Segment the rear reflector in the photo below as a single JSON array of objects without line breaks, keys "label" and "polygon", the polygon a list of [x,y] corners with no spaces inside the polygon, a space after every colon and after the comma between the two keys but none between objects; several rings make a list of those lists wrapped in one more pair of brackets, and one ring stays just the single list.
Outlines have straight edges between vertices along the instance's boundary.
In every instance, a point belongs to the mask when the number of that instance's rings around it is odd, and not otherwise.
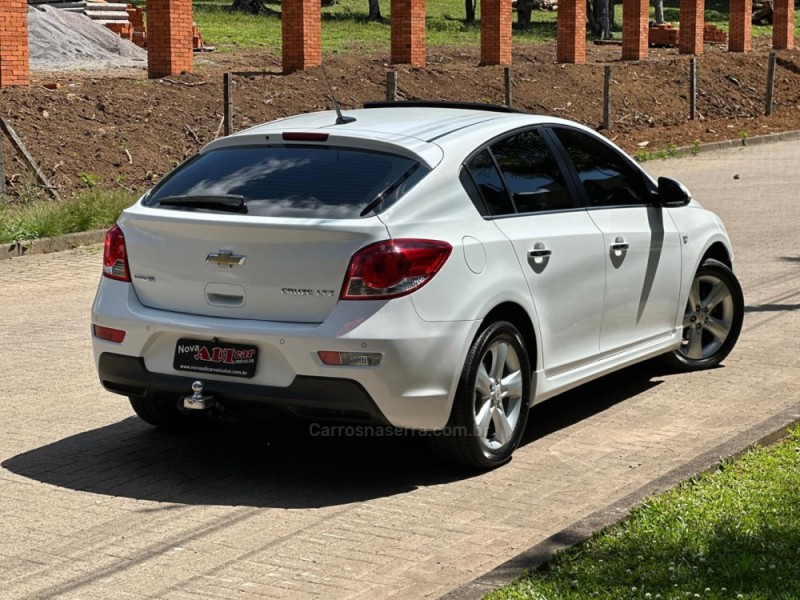
[{"label": "rear reflector", "polygon": [[282,136],[285,141],[303,141],[324,142],[328,140],[328,134],[322,133],[300,132],[285,132]]},{"label": "rear reflector", "polygon": [[95,337],[107,341],[117,343],[122,343],[126,335],[126,331],[101,326],[97,325],[93,325],[93,332]]},{"label": "rear reflector", "polygon": [[362,352],[346,352],[324,351],[319,351],[318,354],[322,362],[327,365],[336,366],[355,366],[370,367],[380,365],[382,357],[382,353]]},{"label": "rear reflector", "polygon": [[129,282],[131,281],[128,265],[124,234],[118,225],[114,225],[106,234],[104,247],[103,268],[103,275],[112,279]]}]

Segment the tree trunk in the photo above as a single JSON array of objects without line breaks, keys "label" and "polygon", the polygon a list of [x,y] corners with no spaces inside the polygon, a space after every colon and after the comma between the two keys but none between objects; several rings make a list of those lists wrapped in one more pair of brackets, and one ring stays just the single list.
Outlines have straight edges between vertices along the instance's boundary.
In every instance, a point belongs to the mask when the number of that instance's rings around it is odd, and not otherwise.
[{"label": "tree trunk", "polygon": [[590,16],[589,20],[592,33],[597,39],[609,39],[611,36],[609,6],[611,0],[594,0],[593,5],[588,12]]},{"label": "tree trunk", "polygon": [[474,23],[475,19],[476,0],[465,0],[465,22],[469,24]]},{"label": "tree trunk", "polygon": [[262,4],[261,0],[233,0],[231,8],[234,10],[251,14],[263,14],[267,12],[265,8]]},{"label": "tree trunk", "polygon": [[368,0],[369,4],[368,21],[382,21],[382,16],[380,10],[379,0]]},{"label": "tree trunk", "polygon": [[663,0],[655,0],[655,19],[657,24],[665,24],[664,11],[664,7]]}]

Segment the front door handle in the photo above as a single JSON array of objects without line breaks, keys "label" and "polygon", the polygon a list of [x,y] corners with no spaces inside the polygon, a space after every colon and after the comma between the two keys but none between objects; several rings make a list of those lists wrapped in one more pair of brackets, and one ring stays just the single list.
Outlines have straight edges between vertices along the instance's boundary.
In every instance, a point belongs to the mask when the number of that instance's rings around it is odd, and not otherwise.
[{"label": "front door handle", "polygon": [[528,255],[529,258],[542,258],[549,257],[552,253],[551,249],[547,249],[543,242],[538,242],[534,244],[533,249],[529,250]]},{"label": "front door handle", "polygon": [[623,251],[628,250],[629,244],[625,241],[623,237],[619,236],[615,238],[615,242],[610,245],[610,248],[615,251]]}]

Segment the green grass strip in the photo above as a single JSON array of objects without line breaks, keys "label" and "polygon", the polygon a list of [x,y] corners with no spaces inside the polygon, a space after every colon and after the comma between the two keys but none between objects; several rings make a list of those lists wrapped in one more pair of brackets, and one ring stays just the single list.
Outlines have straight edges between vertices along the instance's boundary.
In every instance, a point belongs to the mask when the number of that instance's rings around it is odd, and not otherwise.
[{"label": "green grass strip", "polygon": [[787,440],[771,447],[755,449],[734,462],[725,463],[715,472],[700,476],[647,501],[635,509],[626,521],[557,556],[550,564],[487,596],[491,600],[529,599],[542,600],[615,599],[681,600],[699,598],[707,599],[786,600],[800,598],[800,428],[796,428]]}]

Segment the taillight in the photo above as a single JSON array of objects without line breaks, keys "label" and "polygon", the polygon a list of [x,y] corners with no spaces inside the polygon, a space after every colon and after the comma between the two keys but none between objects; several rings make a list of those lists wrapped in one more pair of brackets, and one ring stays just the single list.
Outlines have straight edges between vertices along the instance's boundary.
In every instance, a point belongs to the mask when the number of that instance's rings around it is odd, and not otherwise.
[{"label": "taillight", "polygon": [[381,299],[395,298],[411,293],[426,284],[442,267],[452,251],[452,246],[446,242],[420,239],[398,239],[375,243],[360,250],[352,256],[340,298],[346,300]]},{"label": "taillight", "polygon": [[115,225],[106,233],[104,251],[103,275],[112,279],[129,282],[131,281],[128,265],[125,241],[123,233],[119,226]]}]

